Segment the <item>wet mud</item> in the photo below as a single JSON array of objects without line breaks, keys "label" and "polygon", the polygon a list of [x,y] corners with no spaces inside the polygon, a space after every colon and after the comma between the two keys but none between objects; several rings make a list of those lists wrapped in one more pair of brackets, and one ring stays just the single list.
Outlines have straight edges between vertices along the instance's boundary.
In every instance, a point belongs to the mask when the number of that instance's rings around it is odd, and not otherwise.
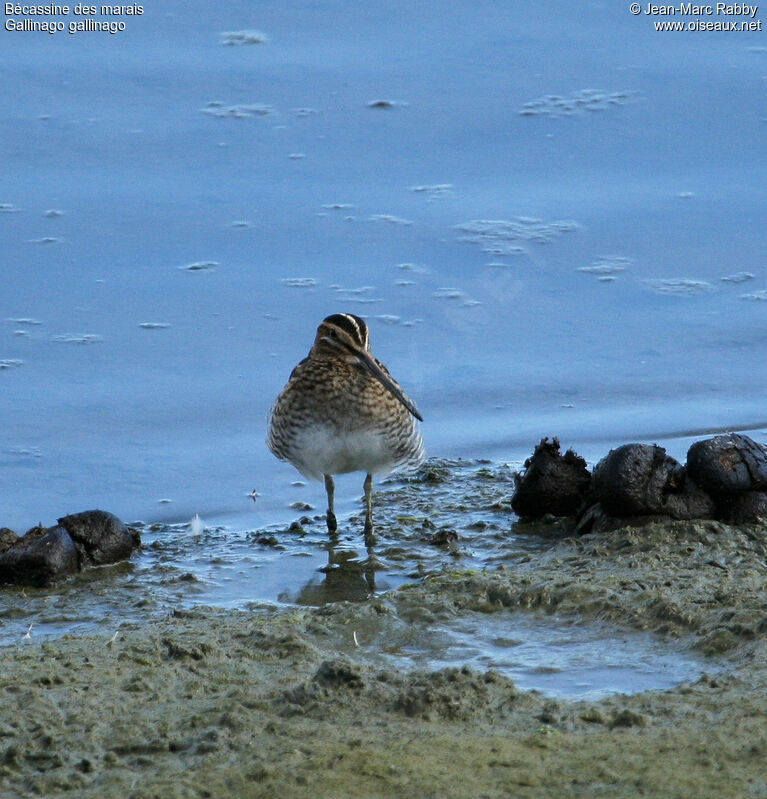
[{"label": "wet mud", "polygon": [[[39,643],[29,641],[0,649],[0,796],[148,797],[406,797],[767,796],[767,529],[761,525],[732,526],[719,521],[677,521],[575,536],[564,521],[520,524],[509,509],[514,477],[507,468],[481,463],[431,462],[413,478],[388,481],[375,495],[380,548],[363,554],[352,552],[350,541],[361,534],[361,520],[349,519],[324,578],[350,573],[359,588],[358,600],[287,606],[256,604],[246,610],[180,609],[157,621],[124,623],[113,637],[69,635]],[[523,691],[498,671],[461,668],[394,669],[369,646],[407,627],[413,636],[428,636],[434,625],[474,613],[512,619],[517,614],[616,624],[628,630],[651,630],[708,657],[713,667],[698,680],[669,690],[613,695],[597,701],[552,699],[534,691]],[[374,590],[380,566],[399,563],[412,574],[409,582],[382,595]],[[255,532],[280,544],[297,535],[311,537],[322,521],[308,516],[290,529]],[[536,550],[519,543],[537,540]]]}]

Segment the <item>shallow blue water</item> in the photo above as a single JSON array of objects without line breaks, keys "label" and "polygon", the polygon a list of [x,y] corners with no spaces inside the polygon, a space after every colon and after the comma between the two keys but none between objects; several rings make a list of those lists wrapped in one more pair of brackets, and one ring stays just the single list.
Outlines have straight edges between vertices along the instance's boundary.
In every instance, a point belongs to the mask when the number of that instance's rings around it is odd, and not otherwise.
[{"label": "shallow blue water", "polygon": [[363,635],[359,645],[367,654],[399,669],[467,666],[483,671],[491,668],[510,677],[521,690],[535,689],[548,696],[597,700],[614,693],[632,694],[647,690],[666,690],[684,681],[694,682],[705,672],[712,673],[721,669],[722,665],[689,650],[679,644],[645,632],[622,631],[609,625],[592,624],[580,625],[555,617],[540,618],[532,614],[470,614],[447,624],[433,626],[426,632],[416,629],[400,635],[391,635],[368,642]]}]

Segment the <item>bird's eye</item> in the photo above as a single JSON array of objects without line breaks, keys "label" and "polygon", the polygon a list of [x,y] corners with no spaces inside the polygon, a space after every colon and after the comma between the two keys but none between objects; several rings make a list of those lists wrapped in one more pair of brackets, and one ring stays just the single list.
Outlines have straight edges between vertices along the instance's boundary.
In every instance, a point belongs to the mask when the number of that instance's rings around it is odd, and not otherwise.
[{"label": "bird's eye", "polygon": [[335,330],[331,330],[330,332],[330,336],[333,338],[337,338],[338,336],[337,331]]}]

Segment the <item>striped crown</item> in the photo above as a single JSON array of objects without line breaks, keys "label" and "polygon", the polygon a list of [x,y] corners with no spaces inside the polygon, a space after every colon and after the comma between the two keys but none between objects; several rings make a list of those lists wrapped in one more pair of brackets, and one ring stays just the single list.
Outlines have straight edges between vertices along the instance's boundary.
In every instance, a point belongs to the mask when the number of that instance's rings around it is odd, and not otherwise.
[{"label": "striped crown", "polygon": [[326,317],[320,325],[318,329],[318,337],[329,333],[332,334],[333,330],[340,330],[347,334],[357,346],[369,351],[369,332],[368,327],[364,320],[356,315],[344,313],[338,313]]}]

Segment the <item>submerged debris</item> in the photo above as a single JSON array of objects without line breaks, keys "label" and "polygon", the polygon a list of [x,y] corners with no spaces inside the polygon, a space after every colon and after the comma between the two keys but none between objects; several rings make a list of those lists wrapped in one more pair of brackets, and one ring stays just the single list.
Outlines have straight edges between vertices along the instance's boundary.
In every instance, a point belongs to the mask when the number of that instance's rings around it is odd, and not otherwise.
[{"label": "submerged debris", "polygon": [[220,263],[216,261],[197,261],[179,267],[177,268],[184,271],[193,272],[213,271],[220,266]]},{"label": "submerged debris", "polygon": [[81,344],[88,344],[103,342],[103,337],[98,334],[60,334],[52,336],[51,340],[55,342]]},{"label": "submerged debris", "polygon": [[716,287],[708,281],[686,278],[659,278],[655,279],[647,279],[641,282],[657,293],[664,294],[684,295],[689,296],[708,293],[716,291]]},{"label": "submerged debris", "polygon": [[390,109],[401,106],[406,106],[407,102],[385,99],[378,99],[370,101],[366,104],[368,108],[375,109]]},{"label": "submerged debris", "polygon": [[585,89],[576,92],[567,97],[556,95],[546,95],[526,103],[520,109],[519,114],[525,116],[546,116],[553,117],[566,116],[585,111],[602,111],[612,107],[625,105],[631,97],[631,93],[627,91],[606,92],[601,90]]},{"label": "submerged debris", "polygon": [[755,292],[746,294],[740,295],[740,299],[744,299],[758,301],[763,301],[767,300],[767,290],[760,290]]},{"label": "submerged debris", "polygon": [[239,31],[221,32],[222,39],[221,44],[228,46],[237,46],[253,44],[260,44],[268,41],[268,37],[263,33],[256,30],[243,30]]},{"label": "submerged debris", "polygon": [[622,256],[601,256],[590,265],[579,267],[577,271],[583,273],[595,275],[598,277],[612,276],[625,271],[633,265],[633,261],[629,258]]},{"label": "submerged debris", "polygon": [[274,109],[269,105],[256,103],[227,105],[220,101],[210,101],[200,111],[207,115],[219,118],[239,118],[237,119],[263,116],[267,116],[274,113]]},{"label": "submerged debris", "polygon": [[478,244],[483,252],[494,257],[517,256],[524,254],[528,243],[548,243],[560,235],[578,230],[580,225],[576,222],[567,220],[548,222],[532,217],[517,217],[510,220],[498,220],[476,219],[455,226],[455,229],[466,235],[459,236],[458,241]]}]

